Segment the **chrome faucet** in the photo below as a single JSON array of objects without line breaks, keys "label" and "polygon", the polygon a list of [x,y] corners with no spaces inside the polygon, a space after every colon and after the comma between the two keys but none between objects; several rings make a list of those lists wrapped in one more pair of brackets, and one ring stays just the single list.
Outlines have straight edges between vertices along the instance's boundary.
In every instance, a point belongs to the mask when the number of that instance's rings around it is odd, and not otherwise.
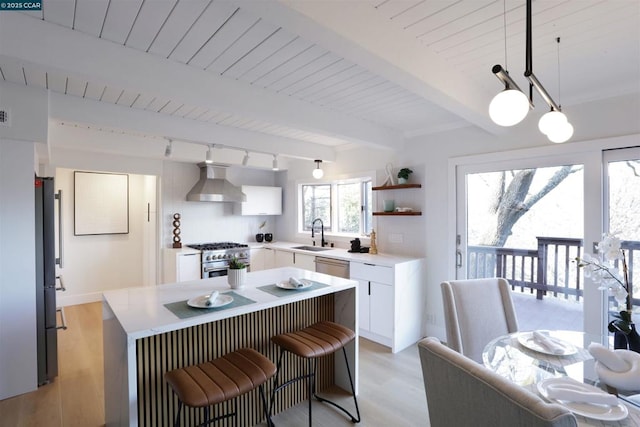
[{"label": "chrome faucet", "polygon": [[311,230],[311,235],[312,239],[314,236],[315,224],[318,220],[319,221],[321,226],[321,247],[323,247],[327,245],[327,243],[324,238],[324,228],[323,221],[319,218],[317,218],[313,220]]}]

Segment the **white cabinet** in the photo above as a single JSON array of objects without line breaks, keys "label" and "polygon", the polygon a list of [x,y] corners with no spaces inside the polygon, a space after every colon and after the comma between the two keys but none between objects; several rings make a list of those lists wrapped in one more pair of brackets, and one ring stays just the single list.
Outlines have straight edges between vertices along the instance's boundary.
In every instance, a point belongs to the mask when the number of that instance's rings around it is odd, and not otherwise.
[{"label": "white cabinet", "polygon": [[164,249],[164,266],[163,283],[172,283],[193,280],[197,280],[201,279],[201,254],[198,252],[184,252],[180,250],[170,249]]},{"label": "white cabinet", "polygon": [[244,185],[240,187],[246,196],[246,202],[236,203],[234,207],[234,213],[241,215],[282,215],[282,187],[258,186],[252,186]]},{"label": "white cabinet", "polygon": [[398,263],[393,266],[385,266],[368,263],[351,261],[350,266],[350,278],[358,281],[359,309],[359,332],[361,336],[389,347],[395,353],[415,343],[424,336],[425,325],[422,316],[425,306],[422,278],[422,260],[413,260],[405,262]]},{"label": "white cabinet", "polygon": [[250,248],[250,271],[257,271],[274,268],[275,264],[274,257],[274,251],[269,248]]},{"label": "white cabinet", "polygon": [[275,254],[275,267],[295,267],[312,271],[315,271],[315,256],[294,252],[279,250],[274,250]]}]

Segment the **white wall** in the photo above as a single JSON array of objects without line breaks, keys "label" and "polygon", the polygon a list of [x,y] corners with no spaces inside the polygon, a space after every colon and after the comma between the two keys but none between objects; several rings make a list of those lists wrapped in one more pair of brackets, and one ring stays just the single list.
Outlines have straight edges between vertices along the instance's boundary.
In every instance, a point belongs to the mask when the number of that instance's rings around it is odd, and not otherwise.
[{"label": "white wall", "polygon": [[[143,223],[147,217],[146,204],[142,204],[145,188],[145,175],[129,174],[129,234],[82,235],[78,236],[74,235],[74,169],[57,168],[55,178],[56,191],[61,188],[63,195],[63,229],[64,251],[64,268],[60,269],[67,292],[57,294],[59,305],[68,305],[100,300],[103,291],[134,286],[141,286],[143,282],[143,265],[144,243]],[[85,171],[88,169],[76,169]]]},{"label": "white wall", "polygon": [[0,138],[0,400],[34,390],[37,386],[37,359],[35,299],[35,222],[34,181],[34,144]]},{"label": "white wall", "polygon": [[48,95],[47,91],[40,89],[36,89],[4,82],[0,80],[0,110],[8,111],[9,115],[10,126],[0,125],[0,138],[22,140],[40,142],[46,142],[47,138],[48,102]]}]

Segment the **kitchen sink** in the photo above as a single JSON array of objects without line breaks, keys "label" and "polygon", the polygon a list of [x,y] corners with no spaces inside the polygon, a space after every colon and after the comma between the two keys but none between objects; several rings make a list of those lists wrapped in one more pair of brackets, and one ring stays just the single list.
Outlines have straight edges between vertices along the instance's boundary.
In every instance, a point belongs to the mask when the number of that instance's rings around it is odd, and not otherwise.
[{"label": "kitchen sink", "polygon": [[291,248],[293,249],[297,249],[301,250],[314,251],[318,252],[323,251],[330,250],[331,248],[320,247],[314,246],[299,246]]}]

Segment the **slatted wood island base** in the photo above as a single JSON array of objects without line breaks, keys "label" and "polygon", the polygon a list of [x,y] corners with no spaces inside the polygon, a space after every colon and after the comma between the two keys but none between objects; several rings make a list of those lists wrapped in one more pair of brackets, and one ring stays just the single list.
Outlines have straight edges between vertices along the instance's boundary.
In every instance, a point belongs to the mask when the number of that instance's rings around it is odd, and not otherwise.
[{"label": "slatted wood island base", "polygon": [[[247,286],[236,293],[257,302],[184,319],[180,319],[163,306],[167,303],[181,301],[216,290],[223,292],[229,290],[224,277],[146,288],[136,288],[105,293],[103,307],[104,350],[105,354],[105,417],[107,426],[151,426],[172,425],[177,405],[177,399],[163,379],[164,373],[175,368],[201,363],[242,347],[254,348],[273,361],[277,360],[277,349],[270,341],[271,336],[299,329],[321,320],[331,320],[357,331],[355,282],[295,268],[283,268],[249,273]],[[349,390],[347,373],[340,358],[327,357],[319,362],[318,390],[335,384]],[[263,291],[258,287],[286,280],[290,277],[307,278],[329,286],[307,291],[291,291],[290,295],[278,297]],[[238,425],[249,426],[259,423],[264,418],[258,391],[254,390],[238,399]],[[306,399],[305,383],[298,383],[279,393],[274,412],[280,412]],[[182,413],[182,425],[195,425],[202,421],[203,411],[190,409]],[[305,366],[292,356],[284,365],[287,378],[296,376]],[[351,366],[355,368],[355,381],[357,386],[357,339],[347,347]],[[214,410],[231,411],[229,401]],[[233,419],[227,419],[218,425],[233,425]],[[272,380],[265,385],[268,394],[272,387]]]}]

